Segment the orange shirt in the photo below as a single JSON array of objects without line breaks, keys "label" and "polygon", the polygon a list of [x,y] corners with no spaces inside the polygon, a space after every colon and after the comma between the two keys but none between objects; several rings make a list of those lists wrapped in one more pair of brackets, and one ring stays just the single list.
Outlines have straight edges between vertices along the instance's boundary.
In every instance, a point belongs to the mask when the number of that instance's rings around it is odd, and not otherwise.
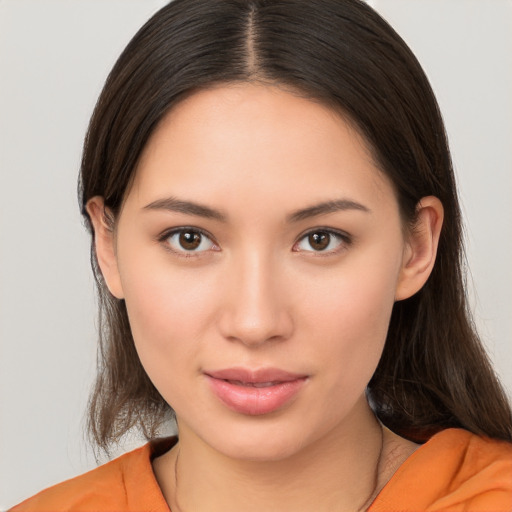
[{"label": "orange shirt", "polygon": [[[448,429],[434,436],[411,455],[400,467],[369,508],[369,512],[512,512],[512,444],[484,439],[460,429]],[[85,474],[52,487],[14,507],[11,512],[65,512],[113,512],[117,511],[148,512],[169,512],[169,508],[159,488],[152,469],[151,460],[171,448],[176,441],[173,437],[150,443]]]}]

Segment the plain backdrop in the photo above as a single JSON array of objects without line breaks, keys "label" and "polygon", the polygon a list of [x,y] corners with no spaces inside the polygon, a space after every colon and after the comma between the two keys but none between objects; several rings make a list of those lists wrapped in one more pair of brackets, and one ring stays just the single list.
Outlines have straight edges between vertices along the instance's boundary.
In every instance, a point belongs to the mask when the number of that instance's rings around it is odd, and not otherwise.
[{"label": "plain backdrop", "polygon": [[[96,466],[94,459],[84,440],[82,419],[95,366],[95,310],[93,281],[89,267],[89,240],[81,221],[76,200],[76,181],[83,137],[95,100],[116,57],[141,24],[166,1],[162,0],[0,0],[0,511],[43,488]],[[411,46],[431,79],[447,123],[467,226],[468,259],[472,272],[468,283],[476,320],[507,389],[512,391],[512,151],[512,2],[503,0],[376,0],[369,2],[385,16]],[[133,439],[125,448],[141,442]]]}]

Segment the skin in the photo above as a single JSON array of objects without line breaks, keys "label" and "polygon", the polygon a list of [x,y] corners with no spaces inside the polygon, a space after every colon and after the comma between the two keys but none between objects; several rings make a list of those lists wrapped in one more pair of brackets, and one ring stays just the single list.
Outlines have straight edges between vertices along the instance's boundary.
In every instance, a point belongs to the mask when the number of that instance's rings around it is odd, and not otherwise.
[{"label": "skin", "polygon": [[[175,107],[158,127],[145,149],[113,231],[104,220],[102,198],[92,198],[87,207],[95,228],[98,261],[111,293],[125,299],[136,347],[143,366],[161,394],[176,412],[180,439],[177,447],[154,461],[155,474],[172,509],[185,511],[296,510],[335,511],[364,509],[416,446],[380,427],[366,401],[365,390],[382,353],[393,304],[416,293],[427,280],[434,262],[444,212],[436,197],[424,197],[418,206],[418,223],[413,233],[405,232],[392,184],[373,162],[367,143],[350,124],[327,107],[277,87],[249,84],[221,86],[196,93]],[[308,376],[298,394],[277,411],[255,416],[232,411],[212,393],[204,373],[236,366],[254,369],[270,367]],[[197,251],[186,251],[168,230],[192,226],[204,233]],[[170,197],[214,209],[218,218],[198,215],[205,212],[168,209]],[[343,208],[327,212],[303,212],[316,205],[344,199]],[[308,233],[325,233],[332,230],[326,250],[312,245]]]}]

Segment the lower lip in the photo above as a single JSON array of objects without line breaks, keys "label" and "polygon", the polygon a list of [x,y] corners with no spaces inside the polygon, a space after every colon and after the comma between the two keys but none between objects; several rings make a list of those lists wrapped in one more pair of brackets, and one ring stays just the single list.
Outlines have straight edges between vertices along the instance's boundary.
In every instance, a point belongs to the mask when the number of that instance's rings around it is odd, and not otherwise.
[{"label": "lower lip", "polygon": [[258,387],[246,386],[234,384],[228,381],[207,376],[211,387],[214,393],[227,407],[236,412],[248,415],[263,415],[276,411],[289,403],[299,392],[305,383],[307,378],[301,378],[265,387]]}]

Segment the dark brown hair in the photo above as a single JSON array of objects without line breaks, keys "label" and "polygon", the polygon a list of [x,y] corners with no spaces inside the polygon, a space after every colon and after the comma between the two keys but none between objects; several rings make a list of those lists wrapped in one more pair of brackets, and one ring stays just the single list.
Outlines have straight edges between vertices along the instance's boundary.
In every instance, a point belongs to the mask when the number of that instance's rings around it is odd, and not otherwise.
[{"label": "dark brown hair", "polygon": [[[110,73],[93,115],[85,143],[79,186],[82,212],[92,233],[85,206],[89,199],[99,194],[116,219],[143,149],[162,118],[178,102],[195,91],[221,83],[255,81],[286,86],[339,111],[356,125],[367,141],[380,168],[394,184],[404,223],[413,224],[418,200],[432,194],[442,201],[446,213],[436,264],[426,285],[414,297],[395,303],[384,352],[367,391],[372,408],[384,424],[408,438],[419,441],[446,427],[463,427],[475,433],[512,441],[512,416],[510,407],[472,324],[465,297],[464,266],[460,213],[451,161],[441,114],[426,76],[409,48],[390,26],[366,4],[357,0],[175,0],[158,12],[133,38]],[[148,378],[135,351],[124,301],[113,298],[104,284],[93,249],[92,260],[99,291],[100,337],[98,378],[90,401],[89,422],[92,437],[100,447],[106,448],[133,427],[141,428],[147,438],[155,435],[160,424],[172,411]]]}]

